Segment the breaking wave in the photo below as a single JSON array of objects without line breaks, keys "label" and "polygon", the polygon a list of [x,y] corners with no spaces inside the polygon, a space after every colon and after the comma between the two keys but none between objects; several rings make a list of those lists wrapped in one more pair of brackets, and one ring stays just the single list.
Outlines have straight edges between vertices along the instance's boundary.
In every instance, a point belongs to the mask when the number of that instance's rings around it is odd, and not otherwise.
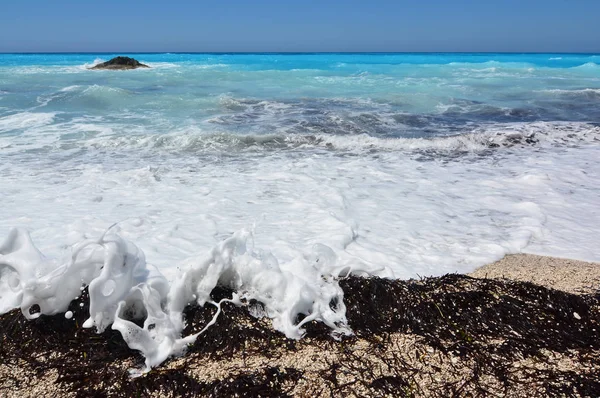
[{"label": "breaking wave", "polygon": [[21,112],[1,117],[0,118],[0,133],[1,133],[44,126],[51,124],[54,120],[57,113],[49,112],[44,113],[36,112]]},{"label": "breaking wave", "polygon": [[349,134],[345,135],[325,134],[275,134],[245,135],[226,133],[207,133],[193,129],[164,135],[150,134],[127,136],[101,136],[80,141],[78,145],[92,149],[109,149],[161,151],[179,153],[270,151],[306,149],[314,149],[360,153],[379,151],[429,152],[448,155],[514,148],[564,146],[600,142],[600,126],[586,123],[537,122],[531,123],[501,124],[476,127],[462,134],[429,138],[394,138],[378,137],[365,134]]}]

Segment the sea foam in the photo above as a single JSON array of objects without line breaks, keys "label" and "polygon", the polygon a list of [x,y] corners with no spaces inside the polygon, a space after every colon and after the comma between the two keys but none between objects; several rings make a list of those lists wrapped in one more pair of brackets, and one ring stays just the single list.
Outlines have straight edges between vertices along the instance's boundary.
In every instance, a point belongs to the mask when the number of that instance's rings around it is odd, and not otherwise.
[{"label": "sea foam", "polygon": [[[69,260],[63,264],[47,260],[33,244],[27,231],[13,228],[0,248],[0,314],[18,307],[28,319],[65,312],[70,302],[78,296],[82,288],[88,285],[90,302],[89,315],[83,326],[102,332],[111,325],[114,330],[118,330],[131,348],[139,350],[146,357],[146,370],[158,365],[171,355],[180,354],[217,320],[222,302],[230,301],[240,305],[242,301],[257,300],[264,305],[264,315],[272,319],[273,327],[291,338],[300,338],[304,333],[302,325],[314,320],[323,322],[337,334],[351,334],[345,315],[342,290],[336,282],[340,274],[350,274],[351,268],[337,266],[335,253],[327,246],[317,245],[302,258],[296,260],[292,272],[281,269],[275,257],[267,253],[260,255],[247,250],[246,243],[250,233],[240,231],[216,246],[205,257],[188,259],[183,267],[188,269],[170,286],[158,270],[146,263],[144,254],[135,245],[108,231],[98,239],[87,239],[72,247]],[[201,332],[187,336],[180,335],[185,326],[183,311],[189,304],[217,306],[218,310],[213,319]],[[210,294],[218,284],[235,289],[234,298],[214,303]],[[132,321],[144,319],[142,327]]]},{"label": "sea foam", "polygon": [[54,119],[57,113],[49,112],[42,113],[40,112],[22,112],[9,115],[8,116],[0,117],[0,133],[1,133],[42,126],[50,124]]}]

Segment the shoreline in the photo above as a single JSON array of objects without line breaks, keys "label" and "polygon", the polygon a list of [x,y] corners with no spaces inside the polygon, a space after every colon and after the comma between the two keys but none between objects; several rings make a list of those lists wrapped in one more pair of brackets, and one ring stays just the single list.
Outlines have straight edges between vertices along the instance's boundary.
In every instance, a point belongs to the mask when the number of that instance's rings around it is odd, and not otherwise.
[{"label": "shoreline", "polygon": [[[319,323],[308,323],[306,337],[296,342],[273,330],[270,320],[253,318],[244,307],[226,306],[216,324],[181,357],[171,359],[141,377],[131,379],[129,369],[141,366],[141,356],[128,348],[114,332],[108,331],[101,335],[74,327],[60,315],[35,321],[25,321],[21,314],[12,312],[0,317],[0,326],[5,332],[0,349],[0,395],[9,397],[94,395],[117,396],[136,394],[143,396],[229,396],[235,393],[250,395],[331,396],[371,396],[400,395],[420,397],[457,395],[552,396],[596,396],[600,394],[600,300],[600,264],[525,254],[516,254],[479,268],[469,275],[453,274],[440,277],[406,281],[371,278],[349,278],[340,282],[344,290],[348,321],[355,334],[340,341],[331,338],[328,328]],[[201,328],[212,316],[212,308],[191,307],[186,310],[187,333]],[[230,294],[226,289],[217,288],[217,296]]]}]

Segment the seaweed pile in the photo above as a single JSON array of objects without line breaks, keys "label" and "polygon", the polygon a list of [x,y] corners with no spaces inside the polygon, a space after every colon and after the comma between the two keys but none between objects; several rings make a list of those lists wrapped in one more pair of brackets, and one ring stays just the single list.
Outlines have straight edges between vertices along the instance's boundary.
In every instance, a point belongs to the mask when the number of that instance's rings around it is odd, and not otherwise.
[{"label": "seaweed pile", "polygon": [[[69,306],[74,318],[44,316],[29,322],[16,310],[0,317],[0,396],[24,396],[34,385],[46,383],[63,396],[212,396],[407,396],[540,396],[600,396],[600,295],[576,295],[523,282],[474,278],[453,274],[441,277],[406,281],[371,278],[350,277],[341,281],[349,324],[356,335],[337,340],[331,337],[329,328],[320,323],[311,322],[303,339],[295,341],[274,330],[261,315],[261,302],[246,302],[245,308],[226,303],[216,323],[189,348],[186,356],[173,359],[144,375],[132,379],[129,368],[142,366],[143,357],[128,348],[118,332],[108,330],[100,335],[82,327],[88,304],[86,291]],[[216,309],[208,306],[186,308],[186,334],[200,331],[212,318]],[[215,301],[232,296],[229,289],[218,287],[211,292]]]}]

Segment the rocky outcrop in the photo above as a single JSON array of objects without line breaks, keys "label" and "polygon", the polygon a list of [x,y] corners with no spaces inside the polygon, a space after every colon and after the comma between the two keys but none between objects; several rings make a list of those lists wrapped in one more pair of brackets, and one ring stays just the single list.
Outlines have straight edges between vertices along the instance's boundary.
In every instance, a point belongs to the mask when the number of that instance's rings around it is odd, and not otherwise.
[{"label": "rocky outcrop", "polygon": [[104,69],[111,70],[125,70],[141,68],[149,68],[149,66],[145,65],[134,59],[129,57],[118,56],[106,62],[98,64],[89,69],[98,70]]}]

